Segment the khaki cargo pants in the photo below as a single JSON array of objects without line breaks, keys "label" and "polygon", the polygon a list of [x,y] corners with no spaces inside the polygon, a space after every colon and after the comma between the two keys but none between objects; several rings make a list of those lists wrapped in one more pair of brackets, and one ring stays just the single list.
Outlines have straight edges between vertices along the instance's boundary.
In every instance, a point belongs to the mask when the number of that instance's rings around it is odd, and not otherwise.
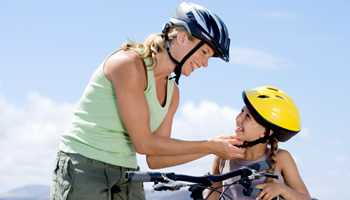
[{"label": "khaki cargo pants", "polygon": [[142,183],[128,183],[125,177],[125,172],[133,169],[111,165],[95,160],[87,158],[78,154],[72,154],[61,152],[59,152],[57,158],[57,163],[54,171],[52,184],[50,192],[50,200],[144,200],[145,197]]}]

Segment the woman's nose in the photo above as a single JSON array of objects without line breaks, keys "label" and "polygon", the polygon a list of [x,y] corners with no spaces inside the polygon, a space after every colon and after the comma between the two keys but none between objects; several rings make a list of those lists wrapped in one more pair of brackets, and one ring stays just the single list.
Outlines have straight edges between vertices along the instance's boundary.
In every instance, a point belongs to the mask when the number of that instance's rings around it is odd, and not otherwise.
[{"label": "woman's nose", "polygon": [[205,59],[202,66],[205,67],[209,66],[208,65],[208,59]]},{"label": "woman's nose", "polygon": [[198,64],[200,64],[200,67],[207,67],[208,65],[208,59],[204,58],[201,59],[197,61],[199,61]]}]

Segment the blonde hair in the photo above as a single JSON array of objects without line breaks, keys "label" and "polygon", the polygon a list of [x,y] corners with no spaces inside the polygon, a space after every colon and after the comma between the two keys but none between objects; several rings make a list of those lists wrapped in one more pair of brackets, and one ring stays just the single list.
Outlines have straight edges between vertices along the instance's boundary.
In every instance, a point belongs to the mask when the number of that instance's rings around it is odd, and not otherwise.
[{"label": "blonde hair", "polygon": [[[123,51],[133,50],[138,52],[141,58],[153,57],[152,58],[154,62],[155,60],[155,55],[159,53],[164,52],[166,47],[165,40],[163,34],[159,33],[155,33],[150,35],[145,39],[143,43],[138,43],[131,41],[127,41],[126,43],[122,44],[119,50],[125,50]],[[166,34],[170,42],[177,37],[178,33],[180,32],[184,32],[186,33],[189,40],[193,40],[193,36],[188,32],[187,32],[185,28],[181,26],[174,26],[170,27]]]}]

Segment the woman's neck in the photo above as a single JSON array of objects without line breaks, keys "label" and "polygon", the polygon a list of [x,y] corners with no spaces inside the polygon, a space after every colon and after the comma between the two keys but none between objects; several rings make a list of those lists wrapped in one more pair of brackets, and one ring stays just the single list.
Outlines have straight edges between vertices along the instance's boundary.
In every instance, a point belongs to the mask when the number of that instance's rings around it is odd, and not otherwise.
[{"label": "woman's neck", "polygon": [[170,59],[168,54],[166,53],[168,52],[162,52],[157,54],[156,53],[154,65],[153,66],[155,79],[157,80],[161,80],[166,78],[174,71],[175,65]]},{"label": "woman's neck", "polygon": [[258,144],[251,147],[248,147],[246,150],[244,158],[246,160],[256,160],[264,156],[266,152],[267,148],[267,145],[265,144]]}]

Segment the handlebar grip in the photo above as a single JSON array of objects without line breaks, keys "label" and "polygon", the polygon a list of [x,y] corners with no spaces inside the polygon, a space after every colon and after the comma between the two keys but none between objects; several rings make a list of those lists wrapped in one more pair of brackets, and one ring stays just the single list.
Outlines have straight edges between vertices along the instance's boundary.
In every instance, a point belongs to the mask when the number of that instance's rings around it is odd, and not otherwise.
[{"label": "handlebar grip", "polygon": [[277,179],[279,178],[278,175],[273,174],[269,173],[261,173],[262,175],[268,178],[272,178]]},{"label": "handlebar grip", "polygon": [[[132,171],[130,172],[126,172],[126,177],[129,181],[136,182],[152,182],[152,174],[151,176],[150,172],[136,172]],[[161,176],[160,173],[155,174],[154,172],[153,176]]]},{"label": "handlebar grip", "polygon": [[164,177],[172,173],[168,173],[164,174],[159,172],[143,172],[133,171],[129,171],[127,172],[126,173],[126,177],[129,181],[136,182],[168,182]]}]

